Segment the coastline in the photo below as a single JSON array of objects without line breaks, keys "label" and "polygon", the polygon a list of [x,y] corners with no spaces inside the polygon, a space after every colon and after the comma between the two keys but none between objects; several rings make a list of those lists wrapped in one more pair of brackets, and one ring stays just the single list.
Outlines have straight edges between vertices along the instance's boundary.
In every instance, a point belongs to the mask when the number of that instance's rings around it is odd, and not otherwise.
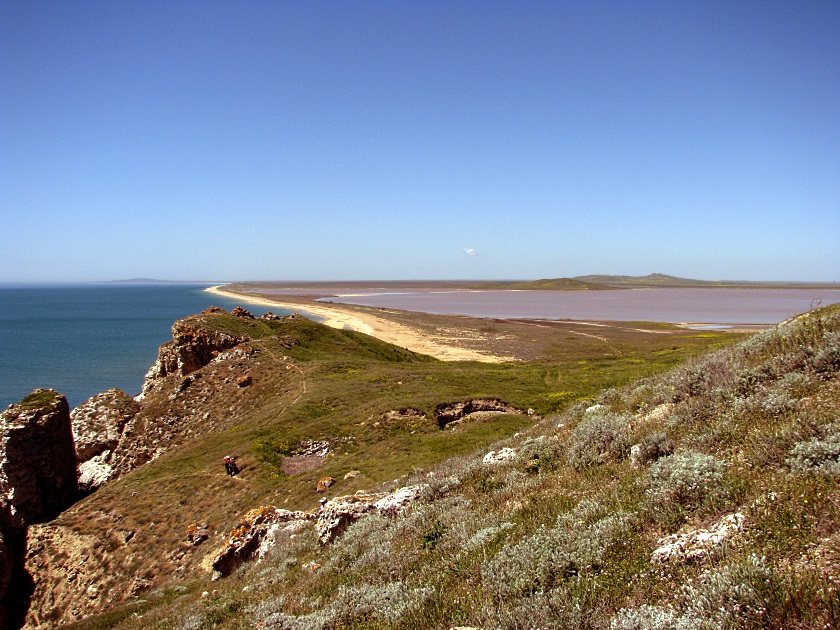
[{"label": "coastline", "polygon": [[510,357],[502,357],[465,348],[430,337],[419,330],[406,325],[394,322],[386,318],[356,311],[351,308],[333,304],[326,306],[309,302],[303,302],[291,300],[273,300],[225,290],[223,284],[204,289],[210,293],[240,300],[247,303],[293,310],[323,318],[325,325],[338,329],[349,329],[369,335],[391,344],[399,346],[418,353],[425,354],[444,361],[475,361],[495,363],[509,361]]}]

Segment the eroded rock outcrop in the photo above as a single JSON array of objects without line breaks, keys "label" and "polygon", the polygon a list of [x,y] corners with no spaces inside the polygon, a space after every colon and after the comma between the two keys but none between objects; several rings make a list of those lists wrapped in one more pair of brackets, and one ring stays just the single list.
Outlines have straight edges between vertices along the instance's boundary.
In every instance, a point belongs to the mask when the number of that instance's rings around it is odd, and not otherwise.
[{"label": "eroded rock outcrop", "polygon": [[255,557],[267,536],[274,534],[282,523],[291,524],[316,520],[316,516],[311,513],[278,509],[273,506],[264,506],[248,512],[232,532],[224,545],[212,555],[211,565],[214,579],[227,576],[241,564]]},{"label": "eroded rock outcrop", "polygon": [[52,390],[37,389],[18,404],[10,407],[0,415],[0,628],[16,628],[21,626],[33,589],[32,579],[25,568],[27,545],[27,529],[31,524],[52,519],[77,498],[76,461],[69,407],[65,397]]},{"label": "eroded rock outcrop", "polygon": [[461,402],[438,405],[434,412],[440,428],[443,428],[451,423],[459,421],[474,414],[485,413],[490,413],[525,414],[523,411],[498,399],[492,399],[482,398]]},{"label": "eroded rock outcrop", "polygon": [[400,488],[392,492],[374,493],[359,491],[352,495],[338,497],[324,503],[316,513],[279,509],[272,506],[265,506],[249,511],[232,531],[224,545],[208,556],[205,566],[210,569],[214,580],[227,576],[243,563],[255,559],[260,559],[274,543],[279,532],[283,530],[296,530],[313,521],[321,544],[328,544],[340,535],[353,523],[367,514],[374,513],[391,517],[396,516],[420,497],[427,485],[414,485]]},{"label": "eroded rock outcrop", "polygon": [[422,484],[400,488],[390,493],[369,493],[361,490],[352,495],[337,497],[324,503],[317,514],[316,529],[321,544],[328,544],[341,534],[354,522],[368,513],[376,513],[389,516],[393,516],[399,513],[409,505],[419,498],[426,486]]},{"label": "eroded rock outcrop", "polygon": [[92,397],[71,411],[72,427],[75,444],[77,461],[82,464],[105,451],[112,451],[118,446],[125,424],[140,411],[140,404],[122,390],[114,388]]},{"label": "eroded rock outcrop", "polygon": [[76,459],[69,408],[66,398],[53,390],[38,389],[16,405],[12,406],[0,415],[0,503],[8,505],[11,519],[10,525],[19,526],[51,519],[73,502],[77,496]]},{"label": "eroded rock outcrop", "polygon": [[248,339],[209,328],[194,319],[187,318],[177,321],[172,328],[173,340],[164,344],[160,347],[157,360],[147,373],[142,394],[146,394],[162,379],[169,375],[176,375],[182,378],[208,364],[221,352],[233,348]]},{"label": "eroded rock outcrop", "polygon": [[651,557],[651,563],[661,563],[672,562],[681,563],[705,558],[712,555],[722,546],[743,529],[746,518],[742,513],[733,513],[722,517],[707,528],[699,529],[680,534],[674,534],[660,539]]}]

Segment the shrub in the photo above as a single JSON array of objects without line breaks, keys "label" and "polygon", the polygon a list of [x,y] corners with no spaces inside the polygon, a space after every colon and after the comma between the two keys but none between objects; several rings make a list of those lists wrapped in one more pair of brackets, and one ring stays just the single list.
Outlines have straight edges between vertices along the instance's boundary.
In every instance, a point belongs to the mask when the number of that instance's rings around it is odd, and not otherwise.
[{"label": "shrub", "polygon": [[840,332],[830,332],[825,334],[820,347],[810,361],[810,365],[813,370],[818,373],[825,373],[836,372],[840,367]]},{"label": "shrub", "polygon": [[729,565],[709,574],[704,575],[697,583],[685,588],[683,594],[686,605],[685,617],[695,619],[697,628],[704,630],[723,630],[731,628],[747,629],[769,627],[767,615],[774,593],[779,587],[779,579],[766,564],[763,558],[749,556],[743,562]]},{"label": "shrub", "polygon": [[525,471],[532,472],[538,472],[543,469],[550,468],[560,455],[560,447],[556,439],[547,438],[541,435],[540,437],[526,440],[520,448],[517,454],[517,460],[524,464]]},{"label": "shrub", "polygon": [[664,525],[673,526],[683,521],[687,513],[692,512],[726,495],[724,484],[724,464],[712,456],[691,451],[685,451],[661,458],[651,465],[646,476],[639,481],[647,486],[648,507],[656,521]]},{"label": "shrub", "polygon": [[610,630],[693,630],[697,627],[695,619],[689,619],[680,615],[672,607],[663,607],[644,604],[637,608],[631,609],[621,609],[611,621]]},{"label": "shrub", "polygon": [[545,592],[573,577],[585,573],[597,573],[608,547],[629,520],[625,512],[617,512],[582,528],[568,528],[562,516],[556,527],[540,527],[534,534],[527,536],[517,543],[505,547],[493,558],[482,565],[482,577],[485,587],[494,595],[502,599]]},{"label": "shrub", "polygon": [[646,437],[638,444],[634,445],[631,449],[630,454],[631,461],[634,466],[640,467],[664,457],[672,454],[674,449],[674,443],[664,432],[657,432]]},{"label": "shrub", "polygon": [[790,458],[785,461],[793,472],[816,472],[833,476],[840,476],[840,424],[834,423],[821,428],[822,436],[813,438],[807,442],[799,442],[791,449]]},{"label": "shrub", "polygon": [[583,419],[570,438],[567,450],[567,460],[570,466],[577,470],[604,463],[611,460],[620,460],[627,456],[629,449],[629,443],[626,426],[628,421],[627,416],[618,416],[609,412],[600,412],[593,417]]}]

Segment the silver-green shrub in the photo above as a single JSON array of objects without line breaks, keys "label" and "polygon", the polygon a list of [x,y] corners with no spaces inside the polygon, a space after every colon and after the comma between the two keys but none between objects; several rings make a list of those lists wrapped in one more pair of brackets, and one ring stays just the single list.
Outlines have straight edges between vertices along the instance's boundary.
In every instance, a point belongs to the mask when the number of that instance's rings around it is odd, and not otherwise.
[{"label": "silver-green shrub", "polygon": [[295,616],[280,612],[271,614],[260,620],[252,612],[252,617],[260,627],[270,630],[319,630],[338,627],[353,627],[364,624],[378,623],[391,624],[399,623],[405,614],[421,607],[434,591],[430,588],[411,588],[400,582],[393,582],[381,585],[340,586],[334,598],[325,606],[307,615]]},{"label": "silver-green shrub", "polygon": [[634,465],[639,467],[644,466],[665,456],[671,455],[674,450],[674,442],[663,432],[657,432],[645,437],[642,441],[631,448],[630,455],[631,461]]},{"label": "silver-green shrub", "polygon": [[840,476],[840,424],[835,423],[821,427],[821,436],[813,438],[806,442],[799,442],[792,449],[790,453],[791,457],[785,460],[793,472],[814,472],[834,476]]},{"label": "silver-green shrub", "polygon": [[684,589],[683,598],[685,605],[684,616],[695,619],[698,630],[719,630],[761,628],[767,627],[767,610],[778,580],[771,568],[767,566],[764,559],[756,556],[749,556],[742,562],[731,564],[718,570],[703,576],[695,583]]},{"label": "silver-green shrub", "polygon": [[681,615],[671,607],[663,607],[644,604],[636,608],[619,610],[611,621],[610,630],[693,630],[697,628],[698,620],[693,618]]},{"label": "silver-green shrub", "polygon": [[599,411],[590,417],[584,417],[573,433],[568,442],[566,455],[568,464],[577,470],[605,463],[612,460],[617,461],[627,456],[629,451],[629,440],[626,427],[629,421],[628,416],[618,415],[609,412]]},{"label": "silver-green shrub", "polygon": [[699,509],[709,502],[725,496],[726,492],[724,478],[725,464],[712,456],[692,451],[683,451],[657,460],[648,469],[647,475],[639,480],[647,487],[648,507],[654,519],[663,524],[676,525],[684,519],[685,514]]},{"label": "silver-green shrub", "polygon": [[617,512],[582,528],[570,528],[565,524],[566,517],[562,517],[556,527],[541,527],[534,533],[515,544],[506,546],[494,557],[482,565],[482,578],[486,589],[492,594],[502,599],[525,596],[545,592],[577,575],[597,572],[608,548],[629,521],[629,516],[623,512]]}]

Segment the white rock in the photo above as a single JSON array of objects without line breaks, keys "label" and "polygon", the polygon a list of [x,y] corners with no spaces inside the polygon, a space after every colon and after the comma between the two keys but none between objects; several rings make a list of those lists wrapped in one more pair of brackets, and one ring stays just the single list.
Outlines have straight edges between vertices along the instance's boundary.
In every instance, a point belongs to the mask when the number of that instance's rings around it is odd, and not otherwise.
[{"label": "white rock", "polygon": [[742,513],[734,513],[721,518],[706,529],[700,529],[682,534],[676,534],[662,538],[658,542],[659,547],[653,551],[651,563],[661,563],[674,561],[683,562],[703,558],[711,553],[718,547],[730,539],[743,528],[745,517]]},{"label": "white rock", "polygon": [[497,451],[491,451],[485,455],[482,461],[485,464],[491,465],[501,463],[512,460],[516,454],[515,450],[509,447],[505,447]]}]

